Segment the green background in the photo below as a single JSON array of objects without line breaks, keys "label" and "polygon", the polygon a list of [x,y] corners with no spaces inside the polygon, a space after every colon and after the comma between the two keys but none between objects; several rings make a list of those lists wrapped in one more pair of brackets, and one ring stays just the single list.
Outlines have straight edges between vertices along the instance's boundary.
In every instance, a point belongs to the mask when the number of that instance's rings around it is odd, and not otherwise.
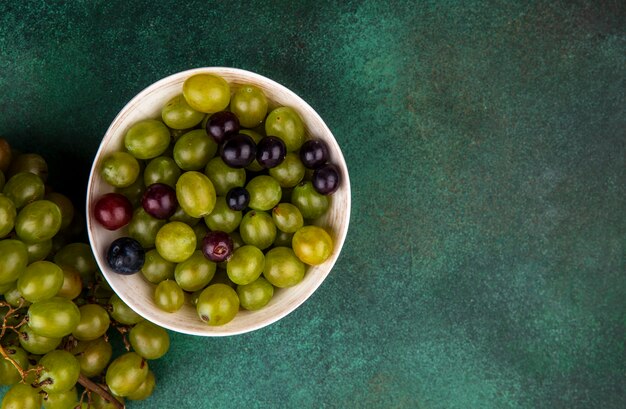
[{"label": "green background", "polygon": [[88,171],[101,138],[114,116],[139,90],[172,73],[199,66],[231,66],[255,71],[286,85],[308,101],[326,121],[344,151],[352,182],[352,217],[348,237],[337,264],[323,285],[304,305],[279,322],[254,333],[228,338],[208,339],[172,334],[172,347],[167,356],[151,364],[159,384],[151,400],[129,404],[130,408],[512,408],[626,408],[625,322],[626,318],[624,185],[626,28],[625,5],[619,1],[532,2],[480,1],[387,2],[259,1],[236,4],[230,2],[105,0],[101,1],[0,2],[0,133],[19,149],[43,153],[50,160],[53,185],[83,202]]}]

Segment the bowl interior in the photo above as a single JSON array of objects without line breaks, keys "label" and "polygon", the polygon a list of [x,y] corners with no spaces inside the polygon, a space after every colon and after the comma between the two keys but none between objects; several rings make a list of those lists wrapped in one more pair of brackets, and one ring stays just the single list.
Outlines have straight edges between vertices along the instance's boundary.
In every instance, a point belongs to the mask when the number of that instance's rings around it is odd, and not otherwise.
[{"label": "bowl interior", "polygon": [[[346,164],[339,146],[325,123],[311,107],[294,93],[278,83],[257,74],[237,69],[216,67],[195,69],[178,73],[157,82],[142,91],[126,105],[114,120],[104,136],[93,164],[89,180],[87,196],[87,223],[89,238],[98,264],[105,278],[116,293],[134,310],[147,319],[173,331],[204,336],[225,336],[248,332],[268,325],[287,315],[305,301],[319,286],[329,273],[337,259],[347,233],[350,216],[350,184]],[[163,105],[172,97],[181,93],[185,78],[198,73],[213,73],[221,76],[230,83],[232,89],[244,84],[252,84],[262,89],[270,102],[270,108],[277,106],[291,106],[299,112],[305,125],[307,138],[319,138],[328,143],[332,162],[340,168],[343,183],[339,190],[331,196],[331,204],[328,212],[314,223],[326,228],[334,240],[334,251],[331,257],[321,265],[308,267],[304,280],[296,286],[286,289],[276,289],[273,298],[267,306],[260,310],[252,312],[242,309],[230,323],[216,327],[208,326],[199,320],[195,309],[187,298],[185,305],[177,313],[168,313],[159,309],[153,302],[153,293],[156,286],[144,279],[141,273],[128,276],[116,274],[107,266],[105,254],[110,243],[117,238],[128,235],[126,228],[111,232],[103,228],[94,220],[93,209],[95,202],[104,194],[115,190],[101,178],[99,170],[103,159],[111,152],[123,150],[123,139],[127,131],[135,122],[149,118],[159,118]]]}]

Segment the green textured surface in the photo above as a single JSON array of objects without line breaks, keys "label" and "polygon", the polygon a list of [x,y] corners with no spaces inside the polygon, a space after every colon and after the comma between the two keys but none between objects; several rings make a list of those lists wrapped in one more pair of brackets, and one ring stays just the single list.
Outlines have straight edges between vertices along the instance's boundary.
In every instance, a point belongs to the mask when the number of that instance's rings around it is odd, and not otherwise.
[{"label": "green textured surface", "polygon": [[168,356],[151,364],[159,386],[150,401],[130,404],[130,408],[328,407],[334,408],[626,408],[625,322],[626,316],[624,187],[626,22],[624,3],[618,1],[464,2],[258,2],[253,6],[176,1],[148,3],[117,0],[109,1],[0,2],[0,133],[21,150],[38,151],[50,158],[57,187],[81,198],[92,158],[110,121],[132,96],[161,77],[196,66],[232,66],[259,72],[291,88],[316,108],[336,136],[346,156],[352,180],[353,216],[343,253],[329,278],[303,306],[276,324],[246,335],[216,340],[175,335]]}]

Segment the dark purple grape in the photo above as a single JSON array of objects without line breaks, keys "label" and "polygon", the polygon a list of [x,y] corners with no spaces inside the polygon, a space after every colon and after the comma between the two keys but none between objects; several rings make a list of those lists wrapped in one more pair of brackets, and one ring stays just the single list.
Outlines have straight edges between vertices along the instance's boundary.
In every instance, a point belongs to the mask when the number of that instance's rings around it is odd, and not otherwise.
[{"label": "dark purple grape", "polygon": [[145,257],[145,251],[138,241],[129,237],[121,237],[112,242],[107,252],[107,262],[113,271],[119,274],[129,275],[139,272],[144,265]]},{"label": "dark purple grape", "polygon": [[267,169],[277,166],[285,160],[286,152],[286,145],[280,138],[269,136],[261,139],[257,145],[256,157],[259,164]]},{"label": "dark purple grape", "polygon": [[103,227],[109,230],[116,230],[124,226],[129,223],[132,217],[133,209],[132,205],[128,198],[118,193],[107,193],[100,198],[96,203],[94,209],[94,217]]},{"label": "dark purple grape", "polygon": [[256,153],[256,145],[253,139],[249,135],[243,134],[238,134],[231,137],[222,144],[220,148],[220,155],[225,164],[234,168],[243,168],[249,165],[254,161]]},{"label": "dark purple grape", "polygon": [[167,219],[174,214],[178,206],[175,189],[163,183],[156,183],[149,186],[144,193],[142,199],[142,207],[148,214],[160,220]]},{"label": "dark purple grape", "polygon": [[245,209],[250,201],[250,197],[249,193],[245,188],[241,187],[234,187],[227,192],[226,199],[227,206],[232,210],[237,211],[241,211]]},{"label": "dark purple grape", "polygon": [[239,120],[234,113],[227,111],[215,112],[210,116],[206,124],[206,128],[207,134],[213,138],[216,143],[220,144],[228,138],[237,134],[240,128]]},{"label": "dark purple grape", "polygon": [[214,262],[222,262],[230,258],[233,251],[233,241],[227,233],[220,231],[212,231],[207,234],[203,240],[202,245],[202,252],[206,258]]},{"label": "dark purple grape", "polygon": [[333,193],[338,189],[340,182],[340,177],[338,168],[332,164],[327,164],[319,168],[314,171],[312,180],[312,184],[315,190],[319,193],[323,195],[329,195]]},{"label": "dark purple grape", "polygon": [[305,167],[312,169],[317,169],[326,163],[329,158],[328,148],[325,142],[319,139],[312,139],[304,142],[300,150],[300,158]]}]

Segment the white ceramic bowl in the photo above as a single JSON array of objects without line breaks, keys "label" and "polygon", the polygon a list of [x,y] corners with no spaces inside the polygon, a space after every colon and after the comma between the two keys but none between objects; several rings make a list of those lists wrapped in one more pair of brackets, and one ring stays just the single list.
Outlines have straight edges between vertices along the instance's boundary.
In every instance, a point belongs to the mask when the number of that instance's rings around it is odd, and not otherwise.
[{"label": "white ceramic bowl", "polygon": [[[103,138],[92,167],[87,190],[87,223],[89,238],[98,264],[104,276],[114,291],[134,310],[147,319],[163,327],[182,333],[205,336],[225,336],[243,333],[264,327],[282,318],[300,306],[320,285],[329,274],[338,257],[347,233],[350,216],[351,199],[349,175],[343,155],[332,133],[314,109],[289,89],[265,77],[248,71],[233,68],[212,67],[194,69],[178,73],[165,78],[144,89],[125,106],[113,121]],[[223,77],[234,89],[241,84],[252,84],[262,89],[269,100],[270,109],[279,106],[290,106],[298,111],[305,125],[307,138],[321,138],[328,144],[332,163],[336,164],[341,171],[342,183],[338,191],[332,195],[330,208],[326,214],[314,223],[326,228],[334,240],[334,251],[331,257],[321,265],[308,267],[304,280],[294,287],[276,290],[270,303],[260,310],[252,312],[242,309],[232,321],[222,326],[208,326],[198,318],[195,307],[191,304],[188,295],[184,306],[177,313],[168,313],[159,309],[153,302],[154,285],[145,280],[141,273],[127,276],[114,273],[107,264],[105,254],[111,242],[119,237],[128,235],[125,228],[112,232],[103,228],[94,220],[93,209],[95,202],[104,194],[114,190],[101,177],[99,172],[103,159],[111,152],[123,150],[123,140],[128,128],[138,121],[149,118],[160,118],[161,109],[170,98],[181,93],[184,81],[189,77],[201,73],[211,73]]]}]

